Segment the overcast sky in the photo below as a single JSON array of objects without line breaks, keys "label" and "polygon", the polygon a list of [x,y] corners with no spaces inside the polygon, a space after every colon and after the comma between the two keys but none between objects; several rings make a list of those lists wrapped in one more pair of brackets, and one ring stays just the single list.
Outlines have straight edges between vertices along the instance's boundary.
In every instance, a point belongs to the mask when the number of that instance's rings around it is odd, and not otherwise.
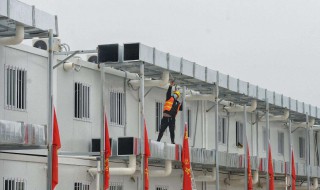
[{"label": "overcast sky", "polygon": [[52,14],[58,15],[60,37],[63,42],[69,44],[72,50],[83,49],[95,49],[98,44],[112,43],[139,42],[187,59],[221,72],[285,95],[320,107],[320,90],[319,86],[320,56],[320,0],[314,0],[89,0],[22,0],[22,1]]}]

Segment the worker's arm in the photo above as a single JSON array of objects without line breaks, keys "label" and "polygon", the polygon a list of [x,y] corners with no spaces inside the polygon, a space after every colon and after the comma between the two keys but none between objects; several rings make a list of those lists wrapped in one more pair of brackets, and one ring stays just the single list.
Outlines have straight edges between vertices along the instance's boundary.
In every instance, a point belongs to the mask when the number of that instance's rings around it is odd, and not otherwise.
[{"label": "worker's arm", "polygon": [[183,109],[183,102],[181,102],[179,110],[182,111]]},{"label": "worker's arm", "polygon": [[170,85],[167,91],[166,98],[166,100],[169,100],[171,97],[172,86]]}]

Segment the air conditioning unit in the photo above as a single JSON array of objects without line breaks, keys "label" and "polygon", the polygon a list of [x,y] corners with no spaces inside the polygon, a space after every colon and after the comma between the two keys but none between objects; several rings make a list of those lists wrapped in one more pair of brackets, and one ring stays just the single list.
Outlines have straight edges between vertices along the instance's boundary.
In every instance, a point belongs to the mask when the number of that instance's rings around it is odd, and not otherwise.
[{"label": "air conditioning unit", "polygon": [[[49,46],[49,42],[48,44],[49,39],[47,38],[41,38],[39,39],[33,39],[32,42],[32,46],[36,48],[42,49],[43,50],[48,50]],[[61,43],[60,39],[56,38],[53,38],[53,51],[61,51]]]},{"label": "air conditioning unit", "polygon": [[96,54],[88,54],[87,57],[87,61],[93,63],[97,64],[98,62],[98,55]]}]

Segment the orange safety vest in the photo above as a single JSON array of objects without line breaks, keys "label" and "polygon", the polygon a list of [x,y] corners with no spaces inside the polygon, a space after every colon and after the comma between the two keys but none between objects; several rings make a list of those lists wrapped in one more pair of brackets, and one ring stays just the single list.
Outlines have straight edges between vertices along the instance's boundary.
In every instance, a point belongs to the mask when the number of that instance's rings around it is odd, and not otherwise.
[{"label": "orange safety vest", "polygon": [[[172,106],[175,100],[172,96],[170,99],[165,102],[164,107],[164,111],[166,111],[170,112],[172,108]],[[176,112],[175,115],[177,114],[180,108],[181,104],[179,104]]]}]

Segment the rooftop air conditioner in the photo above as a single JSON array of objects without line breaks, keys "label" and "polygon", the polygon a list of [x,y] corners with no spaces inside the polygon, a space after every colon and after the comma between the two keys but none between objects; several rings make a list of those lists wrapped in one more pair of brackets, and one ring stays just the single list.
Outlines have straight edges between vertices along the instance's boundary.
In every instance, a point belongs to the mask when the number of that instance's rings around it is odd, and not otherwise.
[{"label": "rooftop air conditioner", "polygon": [[96,54],[88,54],[87,57],[87,61],[93,63],[97,64],[98,62],[98,55]]},{"label": "rooftop air conditioner", "polygon": [[[32,42],[32,46],[36,48],[38,48],[44,50],[48,50],[49,45],[48,41],[50,40],[47,38],[42,38],[38,39],[33,39]],[[60,39],[54,38],[53,39],[53,51],[61,51],[61,43]]]}]

